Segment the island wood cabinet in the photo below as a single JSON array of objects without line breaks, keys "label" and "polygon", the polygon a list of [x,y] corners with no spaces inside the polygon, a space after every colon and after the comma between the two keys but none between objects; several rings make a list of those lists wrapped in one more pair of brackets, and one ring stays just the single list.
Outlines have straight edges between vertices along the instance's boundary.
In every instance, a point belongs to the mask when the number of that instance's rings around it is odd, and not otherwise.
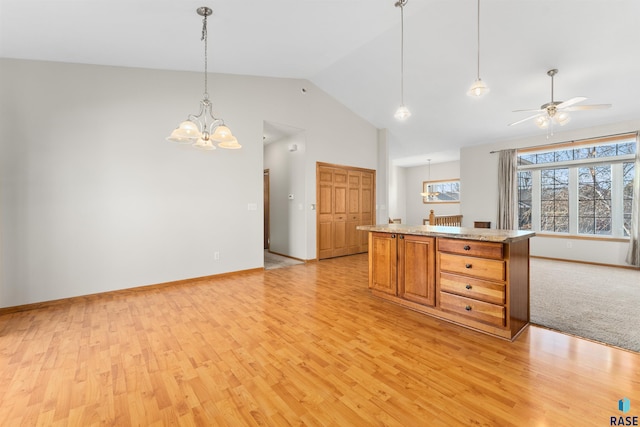
[{"label": "island wood cabinet", "polygon": [[431,237],[417,236],[403,234],[371,233],[370,247],[374,248],[369,252],[370,260],[370,287],[378,291],[410,301],[429,306],[435,306],[435,239]]},{"label": "island wood cabinet", "polygon": [[373,294],[427,314],[506,339],[514,339],[529,322],[529,238],[500,242],[387,232],[370,231],[369,236],[369,287]]}]

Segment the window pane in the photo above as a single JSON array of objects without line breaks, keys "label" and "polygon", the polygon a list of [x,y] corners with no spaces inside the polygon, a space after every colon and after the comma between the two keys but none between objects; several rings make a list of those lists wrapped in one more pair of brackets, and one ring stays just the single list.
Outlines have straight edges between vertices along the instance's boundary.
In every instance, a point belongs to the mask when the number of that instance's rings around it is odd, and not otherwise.
[{"label": "window pane", "polygon": [[595,148],[593,147],[582,147],[574,150],[576,159],[584,159],[591,158],[595,157]]},{"label": "window pane", "polygon": [[518,223],[519,221],[518,229],[523,230],[532,230],[532,173],[529,171],[523,171],[518,173]]},{"label": "window pane", "polygon": [[568,161],[573,160],[573,150],[569,149],[570,150],[566,150],[556,151],[555,154],[554,161],[559,162]]},{"label": "window pane", "polygon": [[518,165],[526,165],[535,164],[536,162],[536,155],[534,154],[529,154],[527,155],[522,155],[518,156]]},{"label": "window pane", "polygon": [[635,153],[636,142],[630,142],[629,143],[625,143],[617,144],[618,151],[618,155],[636,154]]},{"label": "window pane", "polygon": [[544,231],[565,232],[569,232],[569,211],[568,168],[560,169],[547,169],[541,171],[541,229]]},{"label": "window pane", "polygon": [[612,216],[611,207],[611,165],[587,167],[578,167],[578,233],[583,234],[611,234],[611,220]]},{"label": "window pane", "polygon": [[546,163],[553,163],[554,161],[554,153],[552,152],[549,152],[545,153],[538,153],[536,156],[536,162],[537,164]]}]

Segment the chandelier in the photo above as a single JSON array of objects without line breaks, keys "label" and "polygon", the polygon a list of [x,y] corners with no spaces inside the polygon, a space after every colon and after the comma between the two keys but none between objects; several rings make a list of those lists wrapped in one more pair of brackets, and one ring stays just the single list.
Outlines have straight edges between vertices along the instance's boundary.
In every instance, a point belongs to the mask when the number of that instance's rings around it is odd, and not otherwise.
[{"label": "chandelier", "polygon": [[207,17],[212,14],[212,9],[205,7],[200,7],[196,10],[197,14],[203,17],[202,32],[201,40],[204,41],[204,92],[202,100],[200,102],[200,110],[198,114],[191,114],[187,116],[187,120],[180,123],[167,139],[168,141],[184,144],[189,144],[196,148],[204,150],[212,150],[216,149],[215,142],[220,148],[234,149],[238,149],[242,147],[221,118],[216,118],[213,114],[211,101],[209,99],[207,73],[208,60],[207,51]]}]

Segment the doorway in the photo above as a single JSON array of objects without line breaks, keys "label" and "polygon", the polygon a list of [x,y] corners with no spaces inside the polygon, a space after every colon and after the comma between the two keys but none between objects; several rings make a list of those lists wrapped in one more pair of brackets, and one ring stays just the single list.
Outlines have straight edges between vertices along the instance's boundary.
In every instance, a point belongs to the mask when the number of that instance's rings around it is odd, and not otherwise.
[{"label": "doorway", "polygon": [[263,189],[264,211],[264,245],[262,249],[269,250],[270,236],[270,212],[269,208],[270,204],[269,200],[270,194],[270,182],[269,169],[265,169],[263,172]]}]

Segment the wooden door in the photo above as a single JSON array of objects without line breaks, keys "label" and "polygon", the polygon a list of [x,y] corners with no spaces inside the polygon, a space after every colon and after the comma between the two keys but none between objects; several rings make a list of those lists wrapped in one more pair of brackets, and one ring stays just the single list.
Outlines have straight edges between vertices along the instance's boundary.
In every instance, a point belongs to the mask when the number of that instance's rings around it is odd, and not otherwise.
[{"label": "wooden door", "polygon": [[317,222],[318,258],[321,259],[333,256],[333,176],[333,169],[326,167],[319,167],[317,171],[317,178],[318,182],[317,189],[317,202],[316,206],[317,212]]},{"label": "wooden door", "polygon": [[357,226],[361,224],[361,173],[356,171],[348,171],[348,209],[346,225],[347,237],[347,254],[355,254],[360,252],[360,247],[361,231],[357,230]]},{"label": "wooden door", "polygon": [[340,256],[348,254],[347,237],[348,184],[348,171],[334,168],[333,175],[333,247],[332,256]]},{"label": "wooden door", "polygon": [[398,235],[398,293],[400,297],[425,305],[435,306],[435,267],[435,238],[423,236],[405,235]]},{"label": "wooden door", "polygon": [[369,225],[374,223],[374,210],[375,171],[364,169],[317,163],[317,197],[316,201],[317,217],[317,258],[321,259],[364,252],[368,249],[368,233],[356,229],[358,225]]}]

